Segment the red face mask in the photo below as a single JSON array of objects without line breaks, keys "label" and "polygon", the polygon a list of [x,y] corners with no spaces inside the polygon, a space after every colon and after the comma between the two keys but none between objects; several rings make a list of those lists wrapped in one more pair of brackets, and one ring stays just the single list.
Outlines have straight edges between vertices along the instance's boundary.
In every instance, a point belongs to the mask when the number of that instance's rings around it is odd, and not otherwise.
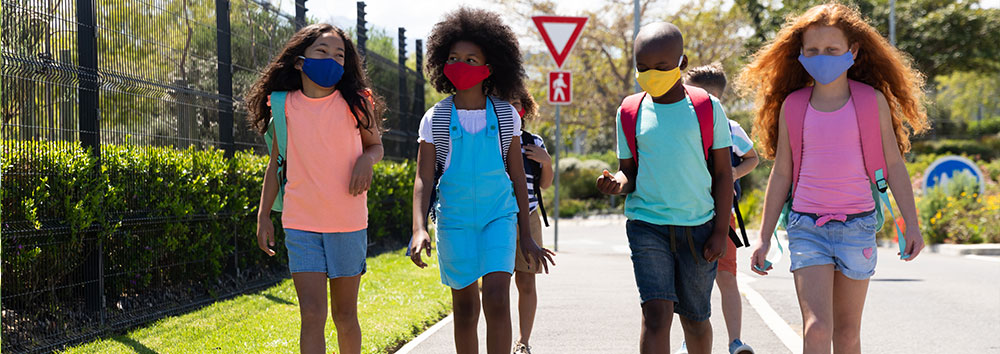
[{"label": "red face mask", "polygon": [[523,109],[518,110],[519,117],[524,118],[525,112],[526,111],[522,108]]},{"label": "red face mask", "polygon": [[491,74],[489,68],[485,65],[477,66],[473,66],[467,63],[461,62],[454,63],[445,65],[443,70],[444,74],[452,83],[458,91],[469,89],[484,80]]}]

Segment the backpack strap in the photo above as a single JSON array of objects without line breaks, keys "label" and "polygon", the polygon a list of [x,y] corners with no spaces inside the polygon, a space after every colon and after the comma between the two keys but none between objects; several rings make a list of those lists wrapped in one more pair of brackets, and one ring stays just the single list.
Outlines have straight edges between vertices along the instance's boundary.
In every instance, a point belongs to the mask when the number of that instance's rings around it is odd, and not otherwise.
[{"label": "backpack strap", "polygon": [[646,92],[643,91],[626,97],[623,101],[620,107],[620,118],[621,126],[634,162],[638,166],[638,156],[636,139],[637,129],[637,121],[640,108],[642,102],[646,96]]},{"label": "backpack strap", "polygon": [[277,176],[279,183],[279,192],[271,210],[280,212],[283,208],[283,198],[284,188],[287,181],[286,169],[287,165],[286,155],[287,147],[287,125],[285,107],[285,103],[287,95],[287,91],[275,91],[270,94],[270,102],[272,117],[268,124],[268,128],[265,134],[265,141],[268,147],[268,154],[271,154],[274,149],[274,144],[277,144],[278,154],[276,158],[277,166]]},{"label": "backpack strap", "polygon": [[798,182],[801,165],[801,161],[803,144],[803,131],[805,115],[813,89],[810,85],[791,93],[785,100],[785,116],[789,139],[790,148],[792,155],[792,183],[790,195],[793,195]]},{"label": "backpack strap", "polygon": [[496,97],[488,96],[493,106],[494,112],[498,119],[498,132],[501,143],[501,152],[505,167],[506,169],[508,164],[507,159],[512,138],[515,134],[514,129],[514,121],[515,113],[512,105],[505,101]]},{"label": "backpack strap", "polygon": [[437,199],[437,185],[443,173],[450,151],[450,147],[451,141],[450,136],[451,110],[454,96],[449,96],[434,105],[431,120],[433,145],[435,150],[435,168],[430,200],[426,214],[425,222],[429,222],[432,219],[436,219],[436,215],[434,206]]},{"label": "backpack strap", "polygon": [[[533,193],[536,197],[538,204],[539,211],[541,212],[543,221],[545,226],[548,227],[549,225],[542,195],[542,191],[538,180],[535,180],[533,184],[533,190],[529,191],[529,193]],[[537,178],[541,176],[541,168],[540,163],[531,160],[524,156],[524,166],[526,173],[530,173]],[[528,145],[535,145],[536,140],[534,135],[526,130],[522,130],[520,137],[521,137],[521,143],[522,147]],[[528,139],[531,139],[530,144]]]},{"label": "backpack strap", "polygon": [[450,152],[450,136],[449,129],[451,117],[451,108],[454,96],[450,96],[434,105],[431,119],[433,144],[435,148],[435,183],[443,172],[448,155]]},{"label": "backpack strap", "polygon": [[895,219],[894,212],[887,194],[888,184],[886,178],[886,165],[882,139],[877,94],[873,87],[851,79],[849,83],[860,133],[863,156],[866,173],[873,184],[873,190],[878,192],[876,208],[880,202],[888,208],[897,232],[899,248],[903,259],[910,257],[905,252],[905,239]]},{"label": "backpack strap", "polygon": [[714,117],[713,106],[709,94],[703,89],[694,86],[684,85],[685,91],[692,102],[699,123],[703,152],[706,160],[709,160],[711,147],[714,143]]}]

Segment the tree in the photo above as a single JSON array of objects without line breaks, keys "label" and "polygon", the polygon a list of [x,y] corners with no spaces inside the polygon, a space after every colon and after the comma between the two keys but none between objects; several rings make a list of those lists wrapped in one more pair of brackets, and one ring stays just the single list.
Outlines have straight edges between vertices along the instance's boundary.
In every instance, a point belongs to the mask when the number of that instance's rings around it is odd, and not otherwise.
[{"label": "tree", "polygon": [[[633,7],[631,2],[609,1],[600,8],[586,11],[576,15],[588,17],[588,22],[570,56],[564,65],[563,70],[573,72],[573,104],[562,108],[562,121],[565,127],[561,146],[572,146],[579,152],[614,150],[616,142],[615,114],[623,98],[634,92],[633,41]],[[676,14],[658,13],[652,10],[663,4],[654,0],[640,1],[640,14],[643,24],[658,21],[668,21],[678,26],[684,35],[686,53],[692,66],[721,62],[733,74],[741,63],[744,36],[739,29],[749,26],[749,20],[738,6],[724,9],[720,0],[686,6]],[[554,107],[546,104],[547,72],[555,69],[548,53],[528,52],[525,57],[529,79],[529,89],[540,103],[541,122],[530,124],[543,135],[551,139],[554,135],[553,123]],[[541,13],[554,13],[555,2],[547,0],[507,0],[503,2],[509,13],[513,13],[516,23],[511,24],[513,28],[522,29],[520,36],[525,37],[540,38],[530,16]]]},{"label": "tree", "polygon": [[[896,20],[897,47],[911,56],[919,70],[931,78],[957,71],[1000,71],[1000,46],[994,45],[1000,41],[1000,9],[982,9],[977,1],[958,2],[951,0],[914,0],[896,2]],[[798,14],[813,6],[823,4],[827,0],[812,0],[785,2],[779,7],[762,4],[760,0],[735,0],[736,4],[749,14],[754,32],[746,47],[751,51],[755,51],[774,36],[783,23],[786,16]],[[852,0],[852,4],[858,8],[882,34],[888,36],[890,10],[887,0]]]},{"label": "tree", "polygon": [[1000,97],[995,93],[1000,92],[1000,73],[981,73],[966,71],[954,72],[945,76],[938,76],[936,80],[938,93],[938,101],[950,108],[952,120],[958,120],[968,122],[989,119],[995,117],[1000,117]]}]

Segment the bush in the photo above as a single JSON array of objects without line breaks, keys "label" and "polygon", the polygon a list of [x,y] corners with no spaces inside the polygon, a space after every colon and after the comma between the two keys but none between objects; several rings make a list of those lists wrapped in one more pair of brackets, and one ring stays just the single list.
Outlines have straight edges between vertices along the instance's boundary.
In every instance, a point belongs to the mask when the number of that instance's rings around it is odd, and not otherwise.
[{"label": "bush", "polygon": [[982,137],[992,135],[1000,135],[1000,117],[996,117],[988,119],[981,121],[976,121],[969,123],[968,132],[973,136],[978,137]]},{"label": "bush", "polygon": [[924,196],[918,201],[918,209],[921,231],[928,243],[967,243],[1000,242],[1000,235],[997,231],[1000,227],[1000,194],[995,191],[985,196],[979,195],[979,187],[974,178],[965,174],[960,174],[953,177],[950,183],[943,187],[936,187],[926,191]]},{"label": "bush", "polygon": [[596,189],[596,180],[601,174],[606,169],[610,170],[610,166],[605,162],[597,160],[586,160],[582,161],[574,158],[567,158],[560,161],[560,197],[568,199],[595,199],[605,197]]},{"label": "bush", "polygon": [[[276,247],[280,257],[269,257],[257,250],[255,217],[264,173],[269,158],[242,151],[227,160],[219,149],[177,151],[168,147],[154,147],[102,145],[102,159],[96,158],[77,144],[38,142],[18,142],[4,145],[2,173],[3,231],[11,240],[3,245],[3,268],[16,276],[16,282],[4,282],[5,292],[19,293],[50,285],[46,279],[62,279],[78,269],[84,259],[84,235],[104,240],[105,271],[116,276],[108,276],[108,290],[118,293],[133,293],[145,288],[155,275],[167,282],[200,281],[220,275],[237,248],[241,268],[284,267],[283,247]],[[369,241],[384,249],[409,240],[410,211],[414,165],[408,162],[397,163],[383,162],[376,165],[372,189],[369,193]],[[281,241],[280,217],[274,216],[277,241]],[[166,264],[185,264],[181,267],[155,268]]]},{"label": "bush", "polygon": [[1000,138],[995,137],[989,138],[990,137],[977,140],[959,140],[947,139],[932,141],[925,141],[915,142],[912,147],[913,153],[920,154],[959,155],[964,155],[976,157],[988,161],[995,159],[1000,157]]}]

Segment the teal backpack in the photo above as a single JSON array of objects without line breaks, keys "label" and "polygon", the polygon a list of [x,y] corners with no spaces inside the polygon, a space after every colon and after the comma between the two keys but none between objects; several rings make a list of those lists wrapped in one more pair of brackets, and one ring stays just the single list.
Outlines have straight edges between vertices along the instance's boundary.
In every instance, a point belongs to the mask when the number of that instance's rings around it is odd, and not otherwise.
[{"label": "teal backpack", "polygon": [[270,97],[272,117],[268,124],[268,128],[264,138],[267,145],[269,155],[274,150],[273,144],[277,143],[278,153],[276,158],[277,164],[277,178],[279,182],[279,188],[278,193],[271,209],[274,211],[281,212],[283,208],[283,197],[287,181],[286,172],[287,160],[285,159],[287,146],[287,130],[285,110],[285,104],[287,93],[286,91],[277,91],[271,93]]}]

